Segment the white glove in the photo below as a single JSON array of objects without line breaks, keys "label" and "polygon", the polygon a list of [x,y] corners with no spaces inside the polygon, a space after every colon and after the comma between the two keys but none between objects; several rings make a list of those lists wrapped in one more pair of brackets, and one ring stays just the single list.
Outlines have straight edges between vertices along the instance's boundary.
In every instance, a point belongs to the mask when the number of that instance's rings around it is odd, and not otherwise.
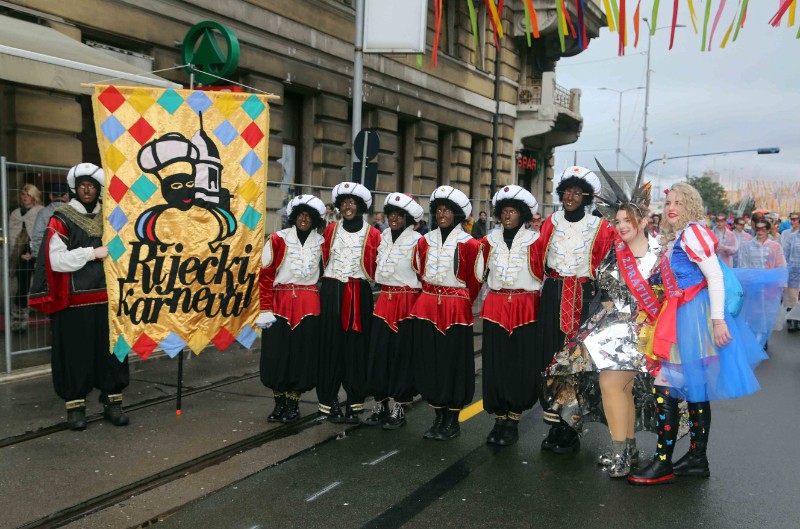
[{"label": "white glove", "polygon": [[266,311],[260,313],[255,322],[258,327],[262,329],[269,328],[272,324],[276,322],[277,320],[272,311]]}]

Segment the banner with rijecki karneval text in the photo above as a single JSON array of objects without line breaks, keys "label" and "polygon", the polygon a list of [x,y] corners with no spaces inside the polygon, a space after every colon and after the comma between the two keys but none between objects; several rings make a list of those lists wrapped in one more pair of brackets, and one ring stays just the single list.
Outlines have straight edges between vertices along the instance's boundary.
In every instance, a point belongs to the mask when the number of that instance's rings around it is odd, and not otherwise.
[{"label": "banner with rijecki karneval text", "polygon": [[109,298],[110,343],[113,353],[122,361],[131,351],[146,359],[158,346],[173,357],[187,347],[198,355],[210,342],[222,351],[236,340],[248,348],[258,335],[253,324],[259,311],[258,279],[264,236],[268,150],[269,110],[267,96],[240,93],[113,86],[96,86],[93,98],[94,117],[102,165],[105,173],[103,241],[110,251],[104,262]]}]

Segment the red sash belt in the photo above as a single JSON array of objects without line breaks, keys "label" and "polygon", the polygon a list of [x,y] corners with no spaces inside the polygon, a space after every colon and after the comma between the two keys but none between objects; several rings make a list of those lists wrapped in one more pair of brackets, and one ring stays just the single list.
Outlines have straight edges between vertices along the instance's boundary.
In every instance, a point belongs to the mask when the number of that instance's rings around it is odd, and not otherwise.
[{"label": "red sash belt", "polygon": [[422,286],[423,293],[438,296],[438,303],[441,304],[441,297],[455,297],[459,298],[470,299],[469,290],[465,288],[442,286],[433,285],[423,281]]},{"label": "red sash belt", "polygon": [[566,340],[568,341],[576,336],[580,321],[583,303],[583,294],[581,284],[589,282],[591,279],[587,277],[566,276],[562,276],[551,270],[546,273],[549,278],[563,281],[562,295],[560,311],[560,328],[566,335]]},{"label": "red sash belt", "polygon": [[398,322],[409,317],[421,289],[405,286],[394,286],[382,285],[380,293],[377,300],[373,314],[377,317],[383,319],[393,332],[398,332]]},{"label": "red sash belt", "polygon": [[467,288],[448,287],[438,286],[423,282],[423,291],[416,301],[410,315],[418,319],[427,320],[433,323],[441,333],[445,334],[451,325],[473,325],[472,302]]},{"label": "red sash belt", "polygon": [[419,294],[422,289],[408,286],[399,286],[381,285],[381,293],[388,293],[389,297],[388,298],[390,301],[392,298],[392,294]]},{"label": "red sash belt", "polygon": [[291,329],[296,328],[305,316],[318,316],[320,313],[320,307],[319,294],[316,285],[276,284],[274,287],[275,294],[273,302],[273,312],[277,315],[285,318],[288,322]]},{"label": "red sash belt", "polygon": [[537,320],[540,302],[540,295],[538,291],[532,291],[521,289],[498,289],[489,291],[482,306],[480,315],[483,319],[494,322],[504,328],[510,335],[515,328]]},{"label": "red sash belt", "polygon": [[707,287],[707,283],[705,279],[703,281],[684,290],[678,289],[668,293],[655,326],[653,342],[653,352],[656,356],[665,360],[669,360],[672,345],[677,343],[677,311],[679,307],[690,301],[702,290]]},{"label": "red sash belt", "polygon": [[[363,330],[362,326],[360,308],[360,295],[362,279],[350,277],[345,285],[340,313],[342,327],[345,331],[350,330],[352,322],[352,330],[359,332]],[[336,278],[326,278],[323,279],[338,281]]]}]

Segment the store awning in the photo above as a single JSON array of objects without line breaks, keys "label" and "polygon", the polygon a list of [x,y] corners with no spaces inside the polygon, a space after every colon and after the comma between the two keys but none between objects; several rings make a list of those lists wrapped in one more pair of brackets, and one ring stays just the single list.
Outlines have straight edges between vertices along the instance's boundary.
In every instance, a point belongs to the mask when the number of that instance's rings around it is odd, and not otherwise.
[{"label": "store awning", "polygon": [[143,71],[106,53],[83,44],[53,29],[6,16],[0,16],[0,79],[27,85],[49,88],[71,93],[92,94],[91,88],[82,88],[80,83],[91,83],[114,78],[113,84],[160,86],[181,89],[180,85]]}]

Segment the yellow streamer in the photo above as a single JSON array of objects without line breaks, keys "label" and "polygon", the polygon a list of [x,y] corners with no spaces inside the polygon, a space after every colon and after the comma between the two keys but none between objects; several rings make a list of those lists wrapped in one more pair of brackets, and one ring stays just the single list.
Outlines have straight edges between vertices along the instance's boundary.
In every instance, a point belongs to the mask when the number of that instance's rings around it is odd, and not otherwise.
[{"label": "yellow streamer", "polygon": [[788,27],[792,27],[794,25],[795,19],[795,15],[797,4],[797,0],[794,0],[792,4],[791,4],[789,8],[788,21]]},{"label": "yellow streamer", "polygon": [[734,12],[734,16],[732,21],[723,38],[720,45],[720,49],[724,49],[727,42],[729,38],[735,24],[737,20],[741,5],[741,0],[739,0],[737,8]]},{"label": "yellow streamer", "polygon": [[693,26],[695,33],[698,33],[697,20],[696,12],[695,11],[692,0],[688,0],[688,6],[691,17],[692,26]]},{"label": "yellow streamer", "polygon": [[487,4],[489,8],[490,14],[495,22],[495,25],[497,29],[498,36],[501,38],[503,37],[503,28],[494,0],[488,0]]},{"label": "yellow streamer", "polygon": [[610,4],[609,0],[603,0],[606,14],[607,18],[608,27],[610,32],[616,32],[616,27],[612,10]]}]

